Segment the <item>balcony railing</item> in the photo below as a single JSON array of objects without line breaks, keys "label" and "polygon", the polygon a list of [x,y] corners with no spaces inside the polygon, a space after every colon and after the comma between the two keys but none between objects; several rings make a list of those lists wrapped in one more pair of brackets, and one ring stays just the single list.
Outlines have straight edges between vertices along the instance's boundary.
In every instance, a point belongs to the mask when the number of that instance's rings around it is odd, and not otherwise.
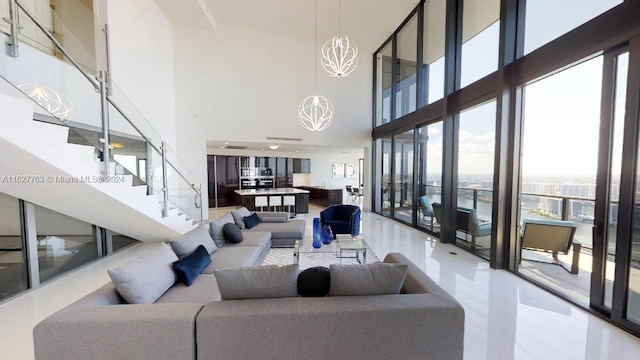
[{"label": "balcony railing", "polygon": [[[576,238],[583,244],[583,248],[593,249],[592,229],[594,222],[594,212],[595,200],[591,198],[574,196],[542,194],[541,193],[521,193],[520,219],[544,219],[567,220],[573,221],[577,225]],[[476,209],[479,220],[483,221],[492,222],[492,210],[493,190],[483,188],[459,187],[457,200],[458,206]],[[441,185],[423,185],[421,195],[427,195],[430,203],[441,202]],[[616,222],[612,218],[610,229],[615,232]],[[615,213],[616,202],[611,205],[610,213]],[[428,224],[424,220],[422,224]]]}]

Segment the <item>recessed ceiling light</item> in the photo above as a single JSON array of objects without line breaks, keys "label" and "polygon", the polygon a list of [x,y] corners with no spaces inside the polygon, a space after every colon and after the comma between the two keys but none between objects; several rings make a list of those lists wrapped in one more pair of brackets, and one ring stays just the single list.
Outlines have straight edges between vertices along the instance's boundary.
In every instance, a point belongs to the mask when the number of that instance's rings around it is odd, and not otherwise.
[{"label": "recessed ceiling light", "polygon": [[277,145],[270,145],[269,147],[270,149],[275,150],[279,148],[279,146]]},{"label": "recessed ceiling light", "polygon": [[261,150],[264,151],[266,149],[262,148]]},{"label": "recessed ceiling light", "polygon": [[229,144],[229,142],[225,142],[225,144]]},{"label": "recessed ceiling light", "polygon": [[295,152],[298,153],[297,149]]},{"label": "recessed ceiling light", "polygon": [[226,148],[224,146],[220,146],[221,150],[222,149]]},{"label": "recessed ceiling light", "polygon": [[314,150],[313,146],[312,148],[309,149]]}]

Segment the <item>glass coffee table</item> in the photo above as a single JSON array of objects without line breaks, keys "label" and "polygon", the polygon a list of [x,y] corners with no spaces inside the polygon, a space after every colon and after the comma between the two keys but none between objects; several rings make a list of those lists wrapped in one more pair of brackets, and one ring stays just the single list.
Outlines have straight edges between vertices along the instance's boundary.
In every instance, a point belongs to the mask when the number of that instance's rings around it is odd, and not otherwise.
[{"label": "glass coffee table", "polygon": [[[337,245],[336,252],[336,256],[339,258],[341,263],[343,258],[355,258],[358,263],[362,264],[366,264],[366,246],[363,240],[362,234],[354,237],[348,234],[337,234],[335,241]],[[353,256],[346,256],[351,255]]]},{"label": "glass coffee table", "polygon": [[293,252],[293,262],[298,265],[301,254],[335,254],[336,258],[340,259],[341,264],[343,258],[354,258],[359,264],[366,264],[366,246],[361,235],[356,237],[349,235],[338,234],[335,240],[330,244],[324,244],[319,248],[314,248],[311,241],[297,240],[294,245]]}]

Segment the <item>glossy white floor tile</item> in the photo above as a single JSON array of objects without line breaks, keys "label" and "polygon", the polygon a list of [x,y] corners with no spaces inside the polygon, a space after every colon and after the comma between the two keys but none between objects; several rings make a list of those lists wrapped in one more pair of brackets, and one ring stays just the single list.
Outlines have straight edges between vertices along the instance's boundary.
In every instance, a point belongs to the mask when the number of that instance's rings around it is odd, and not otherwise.
[{"label": "glossy white floor tile", "polygon": [[[466,313],[465,328],[465,359],[517,360],[580,359],[640,359],[640,339],[631,335],[567,302],[552,295],[506,271],[491,269],[485,261],[454,246],[441,243],[421,232],[372,213],[363,212],[362,234],[380,260],[389,252],[400,252],[406,255],[463,304]],[[109,281],[106,269],[128,261],[143,252],[148,245],[140,245],[94,263],[38,289],[0,305],[0,359],[33,359],[32,337],[31,332],[35,324],[45,317]],[[321,209],[311,205],[310,213],[299,217],[307,220],[307,238],[311,236],[311,220]],[[224,214],[225,210],[210,211],[211,219]]]}]

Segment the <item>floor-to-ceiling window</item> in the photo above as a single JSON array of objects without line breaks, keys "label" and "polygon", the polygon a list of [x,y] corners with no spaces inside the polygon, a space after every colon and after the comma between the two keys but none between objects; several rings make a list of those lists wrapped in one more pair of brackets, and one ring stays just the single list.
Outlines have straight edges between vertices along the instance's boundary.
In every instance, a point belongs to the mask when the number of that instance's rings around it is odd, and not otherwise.
[{"label": "floor-to-ceiling window", "polygon": [[440,225],[436,220],[433,208],[433,202],[441,203],[442,175],[442,120],[419,128],[418,130],[418,179],[419,183],[417,189],[418,202],[417,207],[419,210],[417,224],[421,227],[434,232],[439,232]]},{"label": "floor-to-ceiling window", "polygon": [[457,199],[458,213],[461,214],[465,211],[470,211],[469,218],[458,215],[458,244],[488,257],[491,246],[491,227],[493,195],[493,176],[495,149],[495,135],[496,101],[492,101],[486,103],[461,112],[459,118],[458,149],[458,176]]},{"label": "floor-to-ceiling window", "polygon": [[394,206],[394,217],[405,222],[412,223],[413,211],[413,196],[414,192],[413,188],[414,160],[414,131],[412,130],[394,136],[394,166],[393,170],[394,188],[393,198]]},{"label": "floor-to-ceiling window", "polygon": [[20,208],[19,199],[0,193],[0,300],[14,294],[27,289],[28,285],[26,262],[26,253],[22,237]]},{"label": "floor-to-ceiling window", "polygon": [[[598,57],[528,85],[524,87],[524,99],[522,149],[522,189],[520,197],[520,219],[571,220],[577,225],[575,237],[585,249],[592,249],[592,231],[594,216],[599,123],[602,76],[602,57]],[[586,304],[589,298],[590,263],[582,261],[580,274],[571,274],[556,265],[552,253],[524,249],[518,271],[522,274],[541,282]],[[565,256],[559,254],[559,262],[570,268],[572,256],[571,252]]]},{"label": "floor-to-ceiling window", "polygon": [[424,24],[423,30],[422,61],[421,69],[422,77],[422,91],[420,104],[423,106],[434,102],[444,97],[445,35],[446,5],[446,0],[432,0],[424,4],[423,14]]},{"label": "floor-to-ceiling window", "polygon": [[392,54],[392,42],[390,42],[385,45],[381,51],[376,54],[376,89],[377,99],[376,104],[377,108],[376,110],[377,116],[375,120],[375,125],[380,125],[385,124],[391,121],[391,107],[392,73],[392,63],[393,59]]},{"label": "floor-to-ceiling window", "polygon": [[397,51],[395,87],[395,118],[399,118],[416,110],[417,105],[417,34],[418,17],[416,13],[411,19],[402,29],[397,36]]},{"label": "floor-to-ceiling window", "polygon": [[[389,170],[374,173],[391,193],[382,213],[442,237],[442,242],[453,242],[489,260],[491,267],[506,268],[575,303],[604,315],[619,325],[640,335],[640,270],[640,247],[637,233],[640,172],[632,173],[640,157],[638,150],[640,74],[640,24],[634,16],[640,13],[640,3],[635,0],[542,0],[538,1],[460,0],[426,0],[420,2],[377,53],[387,52],[391,58],[391,91],[395,95],[385,101],[377,91],[373,137],[382,146],[374,161]],[[409,113],[397,93],[403,77],[400,65],[405,58],[400,55],[403,40],[417,15],[417,108]],[[536,221],[554,223],[560,221],[576,228],[564,251],[525,246],[524,224]],[[412,205],[408,207],[403,190],[405,154],[398,137],[413,131],[414,168]],[[439,159],[433,160],[431,127],[441,123]],[[442,221],[430,216],[434,203],[440,203]],[[391,110],[389,122],[381,122],[383,106]],[[379,68],[375,82],[381,89],[383,76]],[[439,160],[439,173],[430,173]],[[466,210],[473,215],[460,217]]]},{"label": "floor-to-ceiling window", "polygon": [[498,66],[499,42],[500,20],[500,0],[463,0],[462,42],[461,69],[461,87],[468,85],[485,76],[495,71]]},{"label": "floor-to-ceiling window", "polygon": [[623,2],[623,0],[536,0],[526,2],[526,9],[524,21],[524,54],[527,54],[608,10],[617,5]]},{"label": "floor-to-ceiling window", "polygon": [[90,224],[39,206],[35,206],[35,217],[37,233],[37,241],[40,255],[39,260],[40,280],[44,282],[60,274],[101,257],[103,253],[98,240],[95,227]]}]

